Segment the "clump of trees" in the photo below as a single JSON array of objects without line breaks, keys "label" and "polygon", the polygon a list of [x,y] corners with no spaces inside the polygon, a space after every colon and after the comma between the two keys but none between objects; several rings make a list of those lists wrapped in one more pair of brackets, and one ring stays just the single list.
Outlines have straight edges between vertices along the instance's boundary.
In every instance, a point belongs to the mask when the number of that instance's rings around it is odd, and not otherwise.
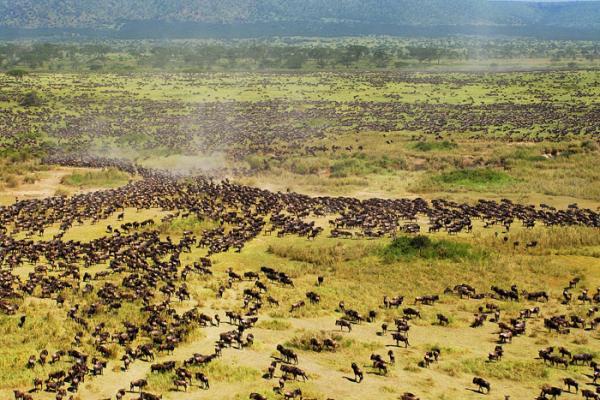
[{"label": "clump of trees", "polygon": [[5,73],[9,76],[17,79],[21,79],[29,73],[27,71],[23,69],[16,68],[8,71]]}]

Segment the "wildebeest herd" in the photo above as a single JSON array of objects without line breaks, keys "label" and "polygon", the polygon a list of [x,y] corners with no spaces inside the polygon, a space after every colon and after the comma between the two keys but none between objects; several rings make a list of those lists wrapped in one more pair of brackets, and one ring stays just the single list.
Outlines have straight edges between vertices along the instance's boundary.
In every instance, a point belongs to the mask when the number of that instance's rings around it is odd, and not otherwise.
[{"label": "wildebeest herd", "polygon": [[[27,297],[54,301],[77,331],[71,342],[51,354],[46,348],[22,361],[21,367],[36,370],[38,365],[53,365],[62,360],[62,366],[45,376],[36,376],[30,387],[14,388],[15,400],[32,399],[39,390],[55,394],[56,399],[72,399],[85,381],[103,374],[111,360],[120,360],[122,372],[137,363],[150,363],[150,374],[170,374],[173,389],[187,391],[194,385],[211,392],[211,375],[199,369],[217,360],[225,349],[252,348],[255,338],[252,332],[265,306],[278,307],[280,302],[269,294],[269,285],[294,290],[294,281],[288,274],[266,266],[257,271],[227,271],[222,284],[213,290],[217,299],[237,290],[240,282],[252,282],[241,294],[241,308],[210,316],[197,306],[179,312],[175,305],[192,297],[186,280],[190,276],[213,276],[211,256],[230,251],[241,252],[247,243],[258,236],[274,233],[279,237],[295,235],[311,239],[328,231],[319,221],[329,219],[329,235],[340,238],[372,238],[419,232],[426,221],[430,231],[471,232],[475,220],[509,229],[514,223],[530,228],[537,224],[547,225],[600,227],[600,214],[573,204],[565,210],[519,204],[506,200],[463,204],[445,200],[403,199],[396,200],[311,197],[294,193],[278,193],[201,177],[180,177],[117,160],[56,155],[45,162],[70,166],[103,167],[112,166],[142,177],[120,188],[62,197],[18,201],[0,208],[0,312],[24,330],[28,322],[19,309]],[[411,347],[411,325],[422,317],[422,309],[433,306],[443,296],[489,301],[473,316],[472,328],[498,324],[497,344],[487,359],[498,364],[515,338],[528,333],[530,321],[542,318],[544,328],[562,335],[595,330],[599,323],[600,290],[579,289],[577,277],[568,283],[559,298],[564,306],[574,302],[590,306],[586,316],[542,312],[552,294],[542,291],[528,291],[516,285],[480,291],[467,284],[458,284],[441,293],[422,294],[411,301],[401,294],[382,294],[381,309],[398,311],[392,327],[383,322],[379,335],[389,336],[389,344],[401,349]],[[554,398],[574,388],[587,399],[599,399],[600,394],[582,385],[598,381],[600,370],[594,353],[572,353],[566,348],[547,347],[539,351],[539,362],[568,370],[573,364],[589,367],[589,383],[569,379],[542,387],[539,398]],[[302,388],[288,389],[287,381],[311,381],[311,371],[302,366],[302,359],[296,350],[280,344],[274,350],[277,354],[266,373],[266,379],[280,377],[273,393],[286,399],[303,398]],[[185,231],[176,239],[159,234],[153,219],[124,223],[135,210],[160,209],[170,218],[189,215],[216,222],[218,226],[198,234]],[[231,328],[220,333],[211,354],[194,353],[190,358],[156,361],[157,355],[171,355],[196,328],[221,326],[221,317]],[[341,300],[330,326],[351,333],[357,324],[373,324],[379,320],[379,309],[360,312]],[[396,356],[393,350],[384,355],[373,353],[369,360],[348,360],[356,384],[365,381],[364,367],[384,377],[395,366]],[[107,228],[104,236],[89,241],[65,240],[64,236],[75,225],[98,224],[115,215],[122,223]],[[118,328],[94,319],[137,304],[141,322],[124,321]],[[140,399],[160,399],[162,394],[149,392],[147,378],[133,380],[114,395],[120,400],[130,393],[138,393]],[[321,301],[320,287],[327,285],[327,278],[320,275],[315,289],[291,305],[290,314]],[[339,343],[332,338],[310,340],[311,351],[336,351]],[[447,356],[436,347],[425,353],[419,367],[428,368]],[[485,393],[501,390],[484,378],[476,375],[470,383],[473,390]],[[536,302],[534,307],[524,304],[519,315],[504,318],[503,302]],[[207,255],[188,265],[180,259],[193,248],[204,248]],[[438,325],[447,327],[451,319],[449,315],[437,314]],[[25,278],[16,273],[25,265],[32,268]],[[250,393],[249,399],[267,399],[262,393]],[[419,395],[404,393],[402,399],[419,399]],[[89,270],[97,265],[106,267],[94,273]],[[46,232],[53,226],[56,232],[49,237]],[[85,352],[84,343],[93,343]]]},{"label": "wildebeest herd", "polygon": [[[406,85],[407,94],[413,96],[429,90],[430,85],[447,85],[455,90],[481,85],[489,89],[489,97],[498,98],[498,102],[478,102],[472,97],[459,104],[439,101],[443,98],[429,92],[422,101],[410,102],[402,101],[402,94],[389,93],[376,101],[363,100],[358,96],[346,102],[312,98],[311,88],[304,94],[307,100],[287,101],[259,97],[256,101],[228,101],[215,96],[197,104],[177,97],[152,101],[137,93],[150,85],[140,78],[132,88],[125,89],[128,78],[121,80],[62,77],[66,82],[42,83],[35,80],[28,81],[27,88],[40,90],[47,101],[44,107],[26,112],[9,108],[0,111],[0,128],[4,138],[13,138],[16,146],[26,145],[29,139],[20,137],[20,133],[39,129],[55,139],[59,145],[86,151],[99,139],[117,140],[120,145],[151,149],[165,148],[191,154],[198,152],[224,151],[233,159],[238,160],[249,154],[267,154],[275,158],[302,152],[309,155],[326,150],[336,151],[336,147],[307,146],[307,142],[324,138],[329,131],[383,132],[406,131],[421,134],[439,135],[456,132],[466,132],[474,138],[526,141],[563,141],[572,136],[593,136],[599,134],[600,114],[597,105],[589,101],[588,84],[582,75],[553,72],[553,82],[564,82],[565,87],[575,86],[570,101],[548,101],[552,91],[544,91],[541,83],[549,74],[499,76],[498,80],[509,87],[526,88],[534,102],[519,102],[501,101],[496,82],[484,75],[457,76],[438,74],[427,75],[390,72],[354,74],[324,74],[313,77],[319,85],[353,91],[355,86],[366,85],[377,90],[388,85]],[[156,77],[155,83],[175,81],[175,88],[190,88],[206,85],[216,92],[227,85],[199,77],[164,74]],[[237,77],[239,86],[283,88],[276,76],[267,74],[256,81],[246,75]],[[0,89],[0,99],[18,99],[24,86],[8,81]],[[53,112],[55,103],[73,111],[68,113]],[[111,92],[110,100],[101,95],[99,101],[91,94]],[[146,126],[143,136],[137,135],[139,126]]]}]

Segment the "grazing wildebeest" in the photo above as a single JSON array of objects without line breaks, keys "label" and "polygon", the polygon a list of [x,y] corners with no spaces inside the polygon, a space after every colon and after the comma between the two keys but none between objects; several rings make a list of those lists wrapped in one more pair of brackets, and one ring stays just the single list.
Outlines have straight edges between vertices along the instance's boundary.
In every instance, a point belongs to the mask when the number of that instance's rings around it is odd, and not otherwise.
[{"label": "grazing wildebeest", "polygon": [[495,347],[494,351],[488,354],[488,359],[490,362],[494,361],[498,361],[502,358],[503,354],[503,347],[500,345],[499,345]]},{"label": "grazing wildebeest", "polygon": [[393,333],[392,334],[392,339],[396,342],[396,346],[399,347],[399,343],[401,342],[404,343],[404,347],[406,348],[410,345],[408,337],[403,334],[399,332],[395,332]]},{"label": "grazing wildebeest", "polygon": [[186,391],[187,391],[188,384],[187,380],[183,379],[174,379],[173,381],[173,385],[174,385],[176,390],[178,391],[179,389],[179,387],[183,387],[185,392]]},{"label": "grazing wildebeest", "polygon": [[593,399],[591,400],[596,400],[600,399],[600,396],[592,391],[588,389],[583,389],[581,393],[583,398],[587,400]]},{"label": "grazing wildebeest", "polygon": [[300,388],[298,388],[292,391],[286,391],[284,394],[284,399],[294,399],[298,397],[298,398],[302,399],[302,392]]},{"label": "grazing wildebeest", "polygon": [[147,386],[148,384],[147,380],[143,379],[137,379],[139,380],[135,380],[130,383],[130,391],[133,392],[135,388],[138,388],[140,391],[141,392],[143,388]]},{"label": "grazing wildebeest", "polygon": [[571,387],[573,387],[576,389],[576,393],[577,393],[579,389],[579,385],[577,381],[576,381],[572,378],[566,377],[568,378],[564,378],[563,381],[564,385],[567,386],[567,391],[569,392],[571,391]]},{"label": "grazing wildebeest", "polygon": [[284,364],[280,365],[280,369],[283,373],[286,378],[288,374],[291,374],[296,381],[297,377],[302,377],[304,381],[308,380],[308,377],[305,371],[295,366]]},{"label": "grazing wildebeest", "polygon": [[406,392],[401,395],[400,400],[420,400],[417,396],[412,393]]},{"label": "grazing wildebeest", "polygon": [[399,308],[402,304],[404,300],[404,296],[398,296],[391,298],[391,299],[386,296],[385,295],[383,300],[384,304],[384,308]]},{"label": "grazing wildebeest", "polygon": [[421,312],[413,308],[404,308],[403,310],[403,314],[407,317],[409,318],[416,317],[421,318]]},{"label": "grazing wildebeest", "polygon": [[546,398],[546,396],[551,396],[553,400],[554,399],[555,399],[562,394],[562,389],[557,387],[555,387],[548,385],[544,385],[541,389],[540,397]]},{"label": "grazing wildebeest", "polygon": [[593,355],[588,353],[584,353],[580,354],[574,354],[571,358],[571,363],[575,365],[576,365],[580,362],[585,365],[591,363],[593,359]]},{"label": "grazing wildebeest", "polygon": [[201,387],[204,389],[209,389],[210,387],[208,378],[205,374],[201,372],[197,372],[195,375],[195,379],[199,381],[201,383]]},{"label": "grazing wildebeest", "polygon": [[442,314],[437,314],[437,316],[438,324],[442,326],[447,326],[449,323],[449,318],[445,316]]},{"label": "grazing wildebeest", "polygon": [[375,360],[373,363],[373,368],[378,370],[380,375],[387,375],[388,369],[387,371],[387,367],[384,361],[380,360]]},{"label": "grazing wildebeest", "polygon": [[540,301],[540,299],[543,299],[547,303],[549,299],[549,295],[544,291],[540,291],[538,292],[531,292],[526,294],[526,296],[527,300],[534,301]]},{"label": "grazing wildebeest", "polygon": [[352,330],[352,326],[351,322],[348,321],[343,319],[339,319],[335,321],[335,325],[338,326],[340,326],[340,330],[343,330],[343,328],[347,328],[350,333]]},{"label": "grazing wildebeest", "polygon": [[264,396],[258,393],[254,392],[249,395],[249,400],[268,400],[267,397]]},{"label": "grazing wildebeest", "polygon": [[299,301],[297,302],[292,304],[290,309],[290,313],[291,313],[305,306],[305,302],[303,301]]},{"label": "grazing wildebeest", "polygon": [[285,348],[284,346],[279,344],[276,348],[278,351],[282,356],[285,361],[285,362],[289,363],[294,362],[292,363],[298,364],[298,357],[296,353],[293,350]]},{"label": "grazing wildebeest", "polygon": [[394,365],[395,363],[395,356],[393,351],[389,349],[388,354],[390,364]]},{"label": "grazing wildebeest", "polygon": [[485,392],[489,393],[491,389],[491,384],[487,381],[484,379],[480,377],[474,377],[472,381],[472,383],[478,386],[478,392],[482,392],[483,393],[485,388]]}]

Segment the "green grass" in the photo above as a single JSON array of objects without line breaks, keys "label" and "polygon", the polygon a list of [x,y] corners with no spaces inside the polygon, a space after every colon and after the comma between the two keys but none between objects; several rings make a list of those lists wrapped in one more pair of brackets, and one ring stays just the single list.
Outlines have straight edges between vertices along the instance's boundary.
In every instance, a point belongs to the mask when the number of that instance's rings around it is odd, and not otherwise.
[{"label": "green grass", "polygon": [[481,251],[475,250],[472,245],[448,240],[431,239],[426,236],[419,235],[414,237],[401,236],[395,239],[388,245],[379,251],[383,259],[387,262],[394,262],[400,260],[408,260],[418,258],[429,260],[445,260],[458,261],[466,259],[477,259],[486,255]]},{"label": "green grass", "polygon": [[306,246],[305,243],[300,243],[292,241],[287,241],[282,243],[276,242],[269,245],[267,251],[279,257],[294,261],[312,264],[318,266],[330,266],[361,258],[371,253],[373,248],[377,245],[373,243],[356,243],[352,244],[340,241],[336,242],[324,242],[316,243],[310,246]]},{"label": "green grass", "polygon": [[258,322],[256,326],[257,328],[276,331],[284,331],[290,329],[292,325],[288,321],[280,319],[272,319],[270,320],[263,320]]},{"label": "green grass", "polygon": [[68,186],[87,187],[114,187],[121,186],[127,183],[130,178],[128,174],[122,172],[115,168],[109,168],[96,171],[76,172],[66,176],[61,179],[61,183]]},{"label": "green grass", "polygon": [[424,191],[458,191],[462,190],[483,191],[490,191],[501,190],[518,181],[505,172],[487,168],[474,168],[472,169],[459,169],[434,175],[427,176],[418,183],[414,189]]},{"label": "green grass", "polygon": [[456,143],[445,140],[440,142],[418,142],[412,147],[416,150],[424,152],[434,151],[438,151],[451,150],[455,149],[459,146]]},{"label": "green grass", "polygon": [[502,360],[501,362],[491,363],[484,359],[467,359],[457,363],[452,363],[442,366],[443,370],[452,376],[462,373],[472,375],[482,376],[487,378],[502,379],[520,382],[524,382],[541,379],[546,379],[550,377],[550,369],[540,360],[523,361],[519,360]]},{"label": "green grass", "polygon": [[346,156],[331,163],[329,170],[331,178],[345,178],[355,176],[363,176],[371,174],[385,174],[396,171],[401,169],[405,169],[407,164],[403,158],[397,156],[392,158],[386,155],[380,157],[374,156],[369,156],[364,153],[357,153],[350,156]]},{"label": "green grass", "polygon": [[215,229],[219,224],[215,221],[207,219],[199,219],[196,215],[183,218],[177,218],[173,220],[163,222],[158,225],[158,231],[163,234],[181,234],[185,231],[190,231],[196,234],[200,233],[205,230]]}]

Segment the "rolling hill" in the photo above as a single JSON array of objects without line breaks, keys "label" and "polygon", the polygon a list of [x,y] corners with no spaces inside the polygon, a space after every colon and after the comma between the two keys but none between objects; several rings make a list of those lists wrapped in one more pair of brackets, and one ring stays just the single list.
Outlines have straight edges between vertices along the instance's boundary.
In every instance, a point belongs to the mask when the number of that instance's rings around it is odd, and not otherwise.
[{"label": "rolling hill", "polygon": [[[522,30],[547,31],[547,27],[560,28],[555,33],[593,31],[600,29],[600,1],[534,2],[472,0],[231,0],[107,0],[102,1],[60,0],[0,0],[0,27],[6,32],[21,32],[29,30],[40,32],[72,31],[91,30],[101,36],[145,36],[149,25],[153,28],[150,37],[162,30],[165,36],[202,36],[206,30],[211,31],[217,36],[236,36],[239,28],[250,36],[278,34],[317,34],[329,36],[335,34],[393,33],[401,27],[407,30],[429,27],[447,27],[446,30],[461,33],[461,29],[471,30],[485,28],[487,32],[502,33],[508,27],[515,27]],[[220,29],[207,29],[218,24]]]}]

